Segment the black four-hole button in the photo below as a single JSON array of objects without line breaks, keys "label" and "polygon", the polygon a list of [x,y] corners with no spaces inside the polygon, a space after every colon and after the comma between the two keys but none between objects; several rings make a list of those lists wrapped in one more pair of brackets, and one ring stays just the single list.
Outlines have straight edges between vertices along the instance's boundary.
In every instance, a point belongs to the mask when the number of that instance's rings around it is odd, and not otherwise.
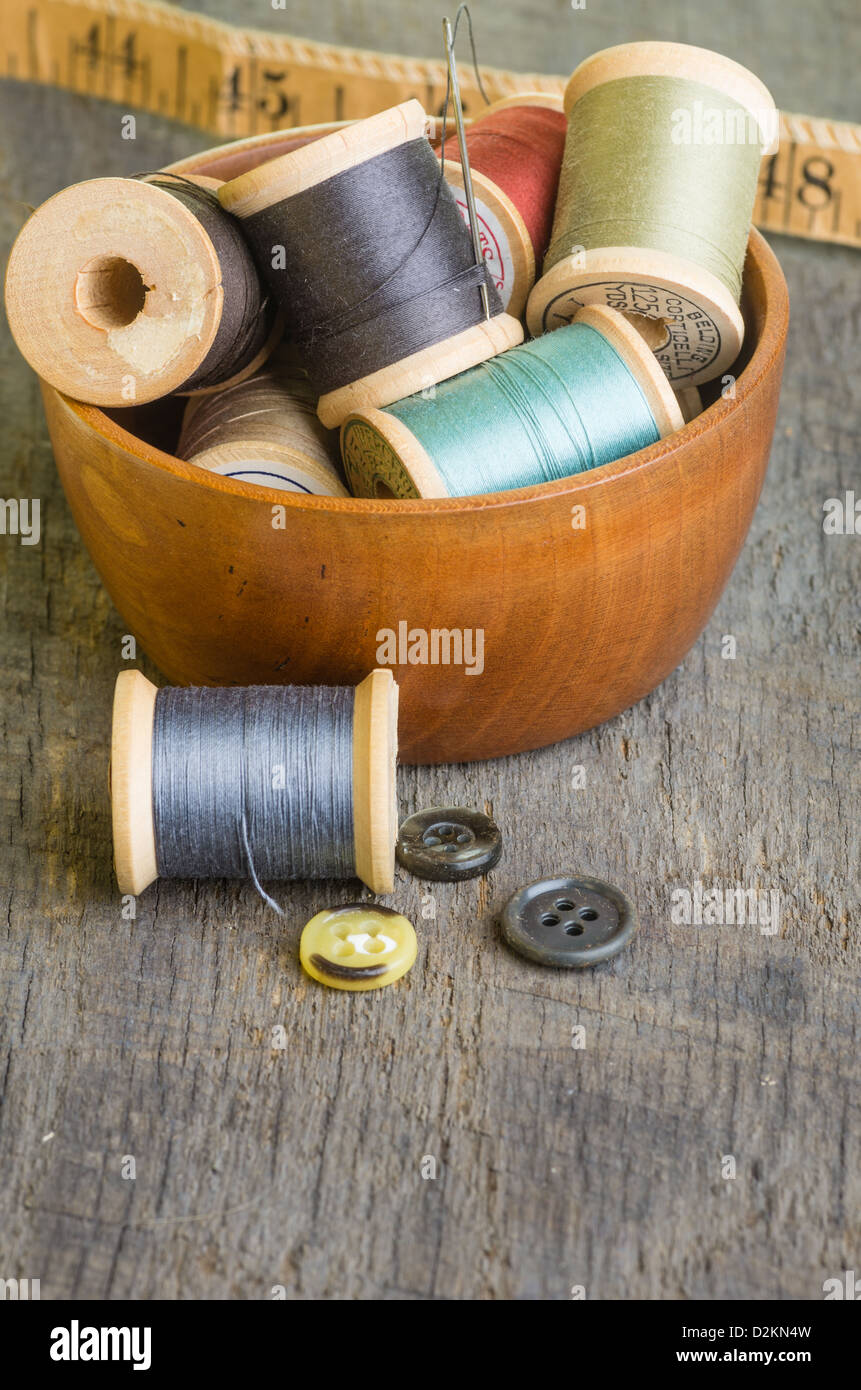
[{"label": "black four-hole button", "polygon": [[590,966],[611,958],[629,944],[638,927],[636,909],[628,897],[613,885],[591,877],[560,877],[535,881],[519,889],[508,902],[501,917],[504,939],[519,953],[540,964],[573,968]]}]

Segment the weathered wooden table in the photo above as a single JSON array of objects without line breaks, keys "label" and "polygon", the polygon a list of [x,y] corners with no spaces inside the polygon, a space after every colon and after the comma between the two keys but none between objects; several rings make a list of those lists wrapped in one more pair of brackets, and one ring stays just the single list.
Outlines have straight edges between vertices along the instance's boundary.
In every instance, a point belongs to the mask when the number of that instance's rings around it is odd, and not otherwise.
[{"label": "weathered wooden table", "polygon": [[[2,496],[42,498],[41,544],[0,536],[4,654],[0,970],[0,1278],[40,1278],[43,1297],[259,1299],[281,1285],[292,1298],[568,1298],[576,1285],[590,1298],[821,1298],[823,1281],[858,1265],[858,920],[861,535],[824,535],[822,503],[858,485],[857,251],[774,238],[792,295],[793,328],[769,479],[744,552],[712,622],[681,668],[642,704],[591,734],[539,753],[485,765],[400,770],[402,808],[458,802],[490,807],[506,833],[507,855],[490,877],[457,887],[423,885],[400,873],[393,899],[418,925],[421,955],[397,987],[357,997],[313,986],[297,965],[298,932],[318,906],[356,896],[349,884],[284,885],[282,922],[242,885],[158,884],[138,899],[136,920],[124,920],[112,876],[106,773],[111,694],[124,632],[80,543],[56,479],[35,381],[4,332],[2,339]],[[495,2],[474,7],[482,60],[504,66],[559,72],[600,46],[652,36],[713,46],[757,70],[783,108],[847,119],[854,76],[845,6],[741,0],[722,6],[589,4]],[[119,139],[119,108],[24,84],[3,83],[0,218],[8,242],[32,205],[74,179],[153,168],[214,140],[144,115],[134,145]],[[590,973],[543,970],[507,952],[495,924],[506,897],[525,880],[569,867],[610,878],[637,899],[643,928],[632,950]],[[289,16],[240,0],[219,0],[208,13],[340,42],[423,54],[438,51],[438,12],[392,0],[361,6],[292,1]],[[756,926],[675,924],[674,892],[697,886],[778,892],[777,933]]]}]

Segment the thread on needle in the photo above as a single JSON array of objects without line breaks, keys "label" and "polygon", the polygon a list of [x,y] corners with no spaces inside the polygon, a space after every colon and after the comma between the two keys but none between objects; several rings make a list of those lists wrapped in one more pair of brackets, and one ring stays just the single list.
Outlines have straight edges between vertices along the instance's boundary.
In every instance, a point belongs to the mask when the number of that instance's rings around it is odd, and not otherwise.
[{"label": "thread on needle", "polygon": [[[476,266],[485,266],[464,126],[463,113],[454,47],[459,22],[462,14],[466,14],[476,76],[480,81],[471,18],[468,7],[463,3],[458,9],[453,32],[448,18],[443,19],[443,32],[447,64],[447,76],[446,91],[442,120],[442,139],[441,170],[444,169],[444,160],[446,125],[449,101],[453,104],[470,233]],[[486,279],[480,285],[480,295],[485,318],[490,319],[490,302],[488,292],[488,283]]]}]

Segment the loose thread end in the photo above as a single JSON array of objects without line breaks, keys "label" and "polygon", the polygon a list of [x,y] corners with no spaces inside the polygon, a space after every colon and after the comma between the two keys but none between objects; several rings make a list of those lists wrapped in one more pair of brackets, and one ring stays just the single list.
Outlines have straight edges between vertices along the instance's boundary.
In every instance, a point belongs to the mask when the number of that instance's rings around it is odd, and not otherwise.
[{"label": "loose thread end", "polygon": [[258,893],[265,903],[275,911],[277,915],[284,917],[284,912],[280,905],[265,891],[260,882],[254,865],[247,833],[246,815],[242,814],[241,824],[242,841],[251,880]]}]

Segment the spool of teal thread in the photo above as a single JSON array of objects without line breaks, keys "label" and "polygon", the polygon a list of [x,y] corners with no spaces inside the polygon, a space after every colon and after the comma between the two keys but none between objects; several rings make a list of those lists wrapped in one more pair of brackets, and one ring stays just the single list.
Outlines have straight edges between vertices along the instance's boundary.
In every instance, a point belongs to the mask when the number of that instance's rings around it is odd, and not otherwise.
[{"label": "spool of teal thread", "polygon": [[570,325],[500,355],[431,389],[378,411],[359,412],[348,418],[342,430],[342,453],[350,484],[359,496],[472,496],[555,481],[605,464],[654,443],[684,423],[675,398],[653,355],[632,326],[609,308],[591,308]]}]

